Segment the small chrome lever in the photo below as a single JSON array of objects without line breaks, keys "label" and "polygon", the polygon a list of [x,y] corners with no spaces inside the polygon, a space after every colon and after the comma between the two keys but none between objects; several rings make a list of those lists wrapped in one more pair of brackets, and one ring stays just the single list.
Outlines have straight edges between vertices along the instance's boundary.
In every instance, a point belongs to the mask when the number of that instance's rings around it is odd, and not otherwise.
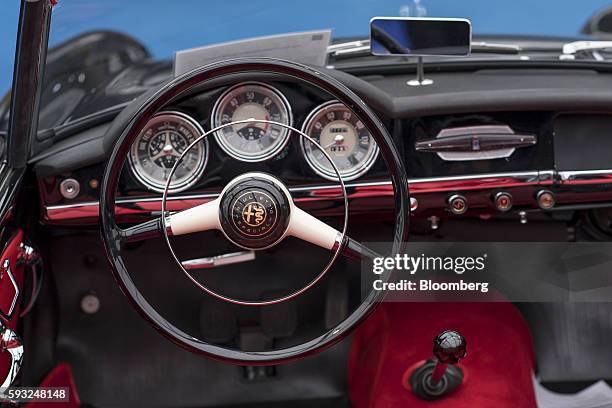
[{"label": "small chrome lever", "polygon": [[229,253],[210,257],[200,258],[182,261],[182,266],[187,270],[204,269],[208,269],[220,266],[234,264],[254,260],[255,258],[255,251],[241,251],[239,252]]},{"label": "small chrome lever", "polygon": [[16,377],[22,365],[24,350],[23,344],[19,336],[4,323],[5,322],[0,321],[0,352],[8,352],[11,356],[11,364],[8,372],[4,380],[0,386],[0,389],[9,388]]}]

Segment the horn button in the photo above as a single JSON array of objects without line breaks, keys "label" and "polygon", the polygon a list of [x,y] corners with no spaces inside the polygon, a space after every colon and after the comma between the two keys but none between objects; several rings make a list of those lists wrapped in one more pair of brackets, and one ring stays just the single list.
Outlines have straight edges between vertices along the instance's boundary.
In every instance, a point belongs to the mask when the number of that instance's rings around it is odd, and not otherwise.
[{"label": "horn button", "polygon": [[242,248],[255,250],[268,248],[281,240],[285,235],[289,224],[291,207],[291,199],[282,183],[271,176],[262,174],[241,178],[227,188],[222,194],[220,205],[220,222],[222,230],[228,239]]}]

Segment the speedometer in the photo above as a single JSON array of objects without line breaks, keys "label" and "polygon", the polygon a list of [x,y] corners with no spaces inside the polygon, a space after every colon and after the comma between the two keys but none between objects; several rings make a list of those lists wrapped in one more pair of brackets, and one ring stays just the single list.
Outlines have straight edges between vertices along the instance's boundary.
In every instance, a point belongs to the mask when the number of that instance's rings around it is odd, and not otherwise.
[{"label": "speedometer", "polygon": [[[213,108],[211,122],[213,128],[233,122],[247,120],[251,118],[276,122],[291,126],[292,119],[290,107],[285,97],[277,90],[271,86],[256,82],[240,83],[229,89],[222,94]],[[275,124],[260,122],[247,122],[224,127],[215,133],[215,138],[222,149],[231,156],[242,161],[253,162],[263,161],[276,155],[283,149],[289,139],[289,129]]]},{"label": "speedometer", "polygon": [[[139,181],[152,191],[163,192],[171,170],[182,154],[193,142],[205,132],[198,122],[189,116],[179,112],[161,112],[152,117],[133,143],[129,155],[129,163],[133,174]],[[208,158],[208,143],[206,139],[191,147],[174,173],[169,188],[169,192],[180,192],[192,186],[203,174]]]},{"label": "speedometer", "polygon": [[[338,169],[343,179],[347,181],[355,179],[364,174],[372,167],[379,153],[379,149],[370,133],[361,121],[342,103],[335,101],[330,101],[314,109],[305,120],[302,131],[319,143],[331,158]],[[319,175],[330,180],[338,180],[337,175],[332,165],[320,149],[304,138],[301,138],[301,145],[303,153],[310,167]]]}]

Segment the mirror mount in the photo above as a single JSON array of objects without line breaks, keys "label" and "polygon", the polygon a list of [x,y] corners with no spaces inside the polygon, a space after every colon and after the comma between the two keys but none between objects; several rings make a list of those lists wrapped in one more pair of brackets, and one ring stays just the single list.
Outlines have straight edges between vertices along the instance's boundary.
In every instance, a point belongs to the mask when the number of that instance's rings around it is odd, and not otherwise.
[{"label": "mirror mount", "polygon": [[425,78],[423,56],[464,56],[469,55],[471,47],[471,23],[465,19],[393,17],[375,17],[370,22],[370,50],[372,55],[379,56],[417,56],[416,78],[408,81],[407,86],[423,86],[433,84],[433,80]]},{"label": "mirror mount", "polygon": [[407,85],[412,86],[422,86],[431,85],[435,82],[431,79],[425,78],[423,56],[418,56],[416,71],[416,78],[411,80],[407,81]]}]

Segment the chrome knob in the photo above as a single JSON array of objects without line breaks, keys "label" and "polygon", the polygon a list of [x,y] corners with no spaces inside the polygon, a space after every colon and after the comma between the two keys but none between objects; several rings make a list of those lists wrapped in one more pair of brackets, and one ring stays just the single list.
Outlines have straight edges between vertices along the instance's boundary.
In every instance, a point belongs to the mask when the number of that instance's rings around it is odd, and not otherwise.
[{"label": "chrome knob", "polygon": [[513,203],[511,194],[510,193],[504,192],[498,192],[494,197],[494,204],[497,210],[504,212],[509,211],[512,207]]},{"label": "chrome knob", "polygon": [[78,181],[72,178],[69,178],[62,181],[59,186],[60,192],[63,197],[67,199],[72,199],[77,197],[80,192],[80,185]]},{"label": "chrome knob", "polygon": [[448,200],[448,205],[450,212],[456,215],[461,215],[466,212],[468,208],[467,199],[463,195],[455,194],[450,196]]},{"label": "chrome knob", "polygon": [[554,194],[549,190],[541,190],[537,193],[536,198],[539,207],[542,209],[546,210],[550,209],[555,206],[556,200]]}]

